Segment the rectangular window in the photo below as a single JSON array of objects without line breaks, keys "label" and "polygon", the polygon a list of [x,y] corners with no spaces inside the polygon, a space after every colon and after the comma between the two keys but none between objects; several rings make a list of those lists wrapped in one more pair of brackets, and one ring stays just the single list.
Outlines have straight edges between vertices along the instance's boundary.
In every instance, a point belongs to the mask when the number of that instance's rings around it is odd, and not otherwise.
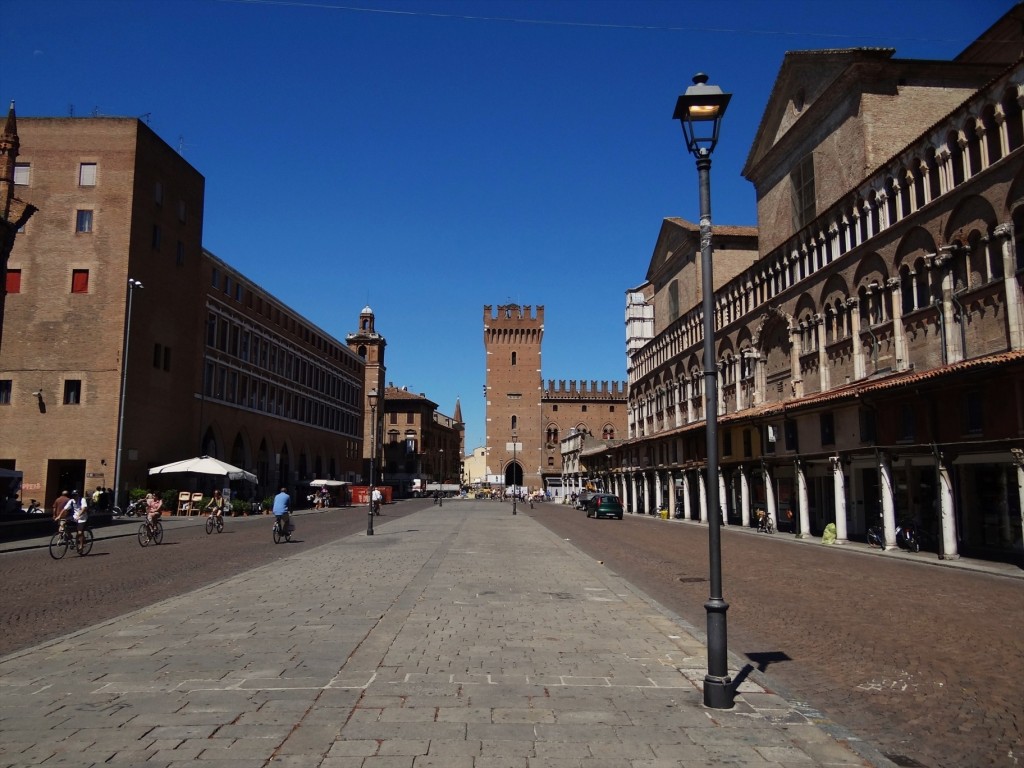
[{"label": "rectangular window", "polygon": [[0,380],[0,405],[10,405],[12,389],[12,380]]},{"label": "rectangular window", "polygon": [[91,233],[93,230],[93,210],[78,209],[76,213],[76,232],[81,233]]},{"label": "rectangular window", "polygon": [[162,236],[161,228],[159,224],[154,224],[152,230],[152,246],[154,250],[159,250],[160,248]]},{"label": "rectangular window", "polygon": [[16,294],[21,292],[21,269],[8,269],[6,277],[6,294]]},{"label": "rectangular window", "polygon": [[184,223],[186,220],[186,206],[184,201],[179,200],[178,205],[178,218],[180,222]]},{"label": "rectangular window", "polygon": [[14,184],[18,186],[27,186],[30,184],[31,174],[31,165],[28,163],[16,163],[14,171]]},{"label": "rectangular window", "polygon": [[80,163],[79,182],[79,186],[95,186],[97,177],[97,163]]},{"label": "rectangular window", "polygon": [[777,437],[776,427],[773,425],[767,425],[765,428],[765,439],[764,443],[765,447],[765,453],[769,453],[771,454],[775,453]]},{"label": "rectangular window", "polygon": [[71,293],[76,294],[81,294],[88,293],[89,283],[89,270],[72,270],[72,276]]},{"label": "rectangular window", "polygon": [[732,432],[727,430],[722,432],[722,456],[732,456]]},{"label": "rectangular window", "polygon": [[982,394],[978,391],[971,391],[966,394],[964,404],[965,426],[965,433],[974,435],[982,433],[983,425],[983,399]]},{"label": "rectangular window", "polygon": [[821,446],[830,446],[835,444],[834,421],[834,415],[830,413],[826,414],[820,414],[819,419],[820,425]]},{"label": "rectangular window", "polygon": [[219,284],[219,271],[215,266],[212,271],[212,275],[211,282],[212,287],[217,288]]},{"label": "rectangular window", "polygon": [[787,451],[795,451],[799,450],[798,443],[798,435],[796,422],[791,420],[786,420],[784,423],[784,428],[785,446]]},{"label": "rectangular window", "polygon": [[748,458],[752,457],[752,433],[750,429],[744,429],[743,434],[743,454],[744,458]]},{"label": "rectangular window", "polygon": [[799,231],[814,219],[816,211],[815,188],[813,155],[809,155],[800,161],[790,175],[792,186],[792,211],[794,231]]},{"label": "rectangular window", "polygon": [[916,434],[916,411],[913,404],[906,403],[901,406],[900,415],[898,442],[913,442]]},{"label": "rectangular window", "polygon": [[582,405],[581,410],[581,412],[587,412],[588,407],[586,406],[588,405]]},{"label": "rectangular window", "polygon": [[876,439],[876,415],[873,410],[866,408],[861,408],[859,412],[860,439],[862,443],[874,443]]},{"label": "rectangular window", "polygon": [[398,412],[391,412],[389,415],[389,424],[398,424]]},{"label": "rectangular window", "polygon": [[81,401],[81,380],[65,380],[64,387],[63,404],[68,405],[78,405]]}]

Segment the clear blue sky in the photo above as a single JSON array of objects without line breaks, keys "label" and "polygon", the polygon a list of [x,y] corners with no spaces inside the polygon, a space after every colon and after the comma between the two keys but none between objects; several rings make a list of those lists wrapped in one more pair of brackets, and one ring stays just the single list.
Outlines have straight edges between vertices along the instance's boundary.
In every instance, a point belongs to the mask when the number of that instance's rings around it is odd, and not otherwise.
[{"label": "clear blue sky", "polygon": [[19,116],[141,115],[206,178],[205,246],[338,339],[356,329],[360,308],[369,303],[387,346],[388,380],[432,398],[449,416],[461,397],[469,449],[484,442],[482,306],[512,302],[545,306],[544,379],[625,380],[624,292],[643,281],[663,217],[698,218],[697,176],[672,115],[676,99],[700,70],[733,95],[711,171],[713,223],[756,225],[754,190],[739,174],[786,50],[892,46],[900,58],[951,59],[1013,4],[1012,0],[719,0],[172,0],[0,0],[0,104],[15,99]]}]

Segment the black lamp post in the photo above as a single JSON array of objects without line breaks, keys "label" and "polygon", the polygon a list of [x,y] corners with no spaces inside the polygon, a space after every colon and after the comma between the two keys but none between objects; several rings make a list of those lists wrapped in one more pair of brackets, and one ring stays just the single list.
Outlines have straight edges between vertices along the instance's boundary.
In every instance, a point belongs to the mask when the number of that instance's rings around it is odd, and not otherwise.
[{"label": "black lamp post", "polygon": [[717,86],[707,85],[708,75],[699,73],[693,77],[693,84],[678,99],[673,118],[680,120],[688,150],[695,156],[699,179],[701,264],[702,274],[703,349],[707,469],[705,488],[709,522],[710,595],[706,603],[708,647],[708,670],[704,680],[704,702],[707,707],[725,709],[732,707],[734,693],[728,672],[727,629],[726,614],[728,606],[722,595],[721,552],[721,514],[718,495],[717,372],[715,361],[714,296],[710,186],[711,155],[717,142],[721,120],[731,97]]},{"label": "black lamp post", "polygon": [[513,490],[512,498],[513,498],[512,514],[517,515],[517,495],[518,491],[517,482],[517,467],[516,460],[517,434],[515,430],[513,430],[512,435],[513,457],[511,469],[511,474]]},{"label": "black lamp post", "polygon": [[379,395],[376,388],[372,388],[366,397],[371,409],[371,447],[369,471],[370,475],[369,494],[367,535],[370,536],[374,535],[373,523],[374,511],[375,475],[374,461],[376,454],[376,435],[377,431],[376,410]]}]

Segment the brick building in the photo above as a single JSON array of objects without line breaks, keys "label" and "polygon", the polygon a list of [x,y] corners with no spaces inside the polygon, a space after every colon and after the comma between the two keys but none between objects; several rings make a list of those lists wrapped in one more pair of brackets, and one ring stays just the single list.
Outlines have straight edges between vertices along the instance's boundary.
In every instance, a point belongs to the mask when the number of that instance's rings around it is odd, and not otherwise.
[{"label": "brick building", "polygon": [[121,456],[120,496],[129,488],[152,486],[147,468],[204,452],[256,472],[263,486],[238,489],[247,494],[265,494],[278,485],[296,486],[316,476],[355,480],[362,468],[364,360],[202,247],[204,178],[142,122],[133,118],[32,118],[19,121],[20,150],[15,175],[16,191],[32,198],[40,210],[19,234],[8,263],[5,337],[0,360],[0,466],[24,472],[24,494],[50,500],[62,489],[113,486],[119,445]]},{"label": "brick building", "polygon": [[714,226],[716,366],[719,373],[720,477],[705,478],[701,296],[673,297],[671,285],[699,287],[699,244],[691,238],[680,261],[677,250],[660,237],[647,275],[662,261],[671,266],[647,288],[654,314],[653,337],[630,354],[629,439],[617,448],[604,476],[633,512],[651,512],[664,505],[676,516],[705,520],[704,483],[718,482],[723,516],[728,524],[751,525],[756,511],[766,511],[782,530],[806,537],[834,522],[839,540],[864,539],[867,526],[881,525],[891,549],[899,522],[910,519],[930,534],[926,546],[941,557],[1021,558],[1024,476],[1024,331],[1021,277],[1024,266],[1024,63],[1021,59],[1023,8],[1016,6],[953,61],[901,60],[888,48],[786,53],[743,173],[757,188],[757,260],[746,266],[727,257],[732,227]]},{"label": "brick building", "polygon": [[464,444],[464,428],[460,405],[457,400],[453,417],[445,415],[437,411],[437,404],[422,394],[411,393],[407,387],[397,387],[389,383],[384,392],[382,423],[383,439],[383,469],[380,484],[392,486],[396,495],[409,495],[413,488],[413,480],[461,484]]},{"label": "brick building", "polygon": [[562,464],[559,439],[571,429],[614,437],[623,433],[626,427],[626,382],[548,381],[546,388],[542,382],[541,354],[544,326],[544,306],[499,305],[496,312],[487,304],[483,314],[486,361],[486,461],[488,478],[497,476],[499,484],[525,486],[532,490],[561,487]]}]

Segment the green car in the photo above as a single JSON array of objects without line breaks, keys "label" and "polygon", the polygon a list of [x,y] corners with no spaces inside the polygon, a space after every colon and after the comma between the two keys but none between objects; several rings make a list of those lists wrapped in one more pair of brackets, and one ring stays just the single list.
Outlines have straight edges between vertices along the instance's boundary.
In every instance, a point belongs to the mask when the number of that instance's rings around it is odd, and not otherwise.
[{"label": "green car", "polygon": [[587,517],[611,517],[622,520],[624,511],[621,503],[617,496],[611,494],[601,493],[596,493],[587,502],[585,508]]}]

